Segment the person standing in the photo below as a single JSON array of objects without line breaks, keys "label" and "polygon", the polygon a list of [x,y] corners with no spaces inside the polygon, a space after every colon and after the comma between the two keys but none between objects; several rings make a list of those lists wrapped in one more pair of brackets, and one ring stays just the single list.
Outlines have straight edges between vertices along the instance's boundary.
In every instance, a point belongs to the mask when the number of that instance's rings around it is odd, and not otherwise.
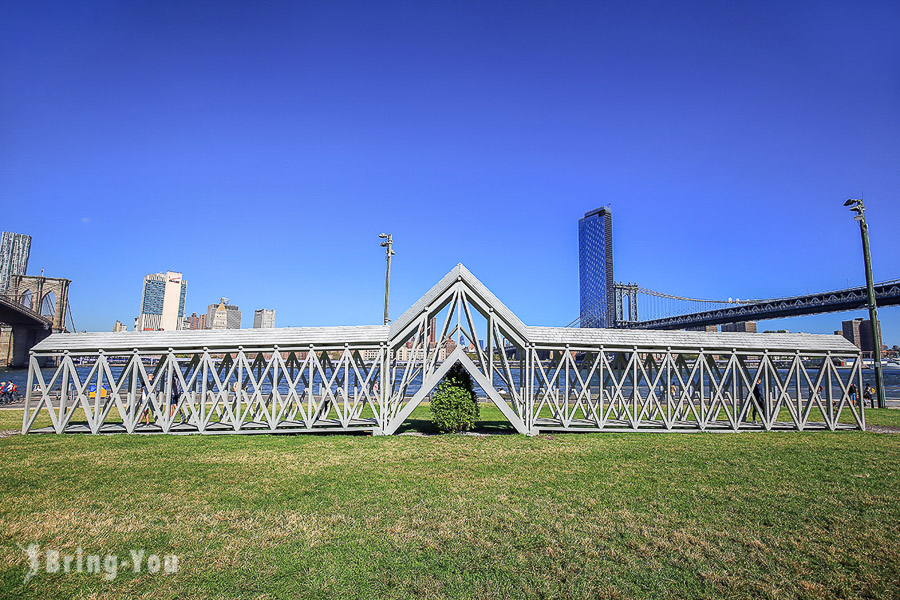
[{"label": "person standing", "polygon": [[858,406],[858,393],[856,385],[853,383],[851,383],[848,389],[848,393],[850,400],[854,406]]},{"label": "person standing", "polygon": [[235,380],[232,385],[231,388],[234,396],[232,405],[239,413],[239,409],[243,387],[238,380]]},{"label": "person standing", "polygon": [[672,413],[672,418],[675,420],[679,420],[678,401],[678,388],[676,384],[672,383],[669,388],[669,396],[667,404],[671,407]]}]

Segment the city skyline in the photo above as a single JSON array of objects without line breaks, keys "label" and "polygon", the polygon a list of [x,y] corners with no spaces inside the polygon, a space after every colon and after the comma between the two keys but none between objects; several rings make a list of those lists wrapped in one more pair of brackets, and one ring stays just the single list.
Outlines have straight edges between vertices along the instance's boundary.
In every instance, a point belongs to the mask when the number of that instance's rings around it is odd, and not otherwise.
[{"label": "city skyline", "polygon": [[[186,301],[185,294],[187,281],[183,279],[183,273],[167,271],[162,273],[146,275],[144,279],[144,296],[141,302],[142,307],[147,305],[147,291],[148,279],[159,279],[150,283],[164,284],[168,288],[166,280],[171,276],[177,276],[179,289],[178,322],[183,321],[182,329],[245,328],[242,319],[242,313],[237,306],[232,305],[228,298],[222,297],[219,302],[208,305],[206,314],[200,315],[202,324],[199,328],[189,326],[190,317],[186,315]],[[854,315],[850,320],[863,320],[864,316],[855,316],[868,312],[861,310],[797,317],[766,320],[760,322],[768,325],[764,330],[776,331],[803,331],[813,333],[829,334],[830,321],[826,321],[826,317]],[[603,219],[600,241],[604,255],[603,260],[607,266],[611,267],[611,252],[607,240],[611,231],[611,212],[608,206],[587,211],[582,218],[578,219],[579,255],[586,246],[581,239],[587,226],[586,222],[591,219]],[[753,329],[748,329],[748,323],[735,323],[721,327],[720,331],[756,331],[756,322],[752,320],[749,324]],[[219,304],[224,304],[228,308],[227,325],[222,324],[216,325],[214,318],[217,307],[221,308]],[[248,328],[258,328],[259,312],[272,313],[271,320],[266,322],[274,322],[274,310],[258,309],[254,311],[253,320]],[[147,318],[147,314],[140,314],[134,319],[135,331],[141,330],[137,327]],[[813,320],[822,321],[811,328],[803,329],[803,321],[809,322]],[[881,316],[882,326],[882,331],[890,331],[890,324],[885,329],[884,316]],[[26,234],[14,234],[17,236],[27,238],[30,246],[31,237]],[[707,327],[700,330],[713,331],[720,329],[715,327]],[[802,329],[791,329],[787,327],[792,324]],[[839,322],[845,327],[846,320],[840,318]],[[611,295],[607,300],[611,307],[613,301]],[[894,342],[885,342],[890,349]],[[892,309],[896,307],[883,307],[882,315],[885,309]],[[605,283],[609,277],[604,274],[603,279]],[[151,319],[155,318],[159,320],[159,316],[150,315]],[[583,269],[580,258],[579,269]],[[116,326],[121,323],[116,318]],[[841,334],[836,330],[831,330],[836,334]],[[145,331],[153,328],[144,327]],[[884,332],[881,338],[886,339]],[[104,329],[98,329],[94,331],[104,331]],[[847,339],[854,340],[844,335]],[[226,320],[224,316],[220,320]],[[289,327],[297,325],[286,325]],[[604,267],[603,272],[607,272]]]},{"label": "city skyline", "polygon": [[[385,263],[376,235],[391,232],[396,240],[390,305],[405,307],[453,264],[464,262],[527,322],[565,324],[578,316],[577,218],[597,206],[610,205],[616,216],[615,278],[669,293],[705,298],[765,298],[842,288],[864,283],[858,227],[842,201],[865,194],[876,281],[900,276],[894,232],[899,222],[900,96],[892,76],[900,48],[892,29],[900,9],[886,4],[702,6],[703,20],[687,5],[498,7],[470,11],[445,7],[274,8],[253,10],[225,2],[212,8],[171,6],[149,9],[59,5],[50,17],[36,5],[5,6],[0,68],[10,92],[0,96],[0,109],[8,118],[0,158],[0,193],[9,200],[4,228],[33,235],[30,271],[72,279],[70,298],[77,328],[103,331],[134,318],[134,286],[120,283],[173,266],[190,278],[193,300],[218,298],[224,291],[247,307],[278,304],[279,322],[288,326],[381,323]],[[829,333],[864,311],[761,322],[760,328]],[[900,342],[900,317],[894,307],[881,310],[885,343]]]},{"label": "city skyline", "polygon": [[[242,313],[238,306],[232,304],[228,298],[222,297],[218,303],[209,304],[207,313],[199,315],[195,312],[190,316],[183,314],[183,329],[201,329],[244,328],[242,321]],[[601,248],[604,255],[601,261],[602,284],[607,283],[611,278],[607,276],[607,268],[611,271],[612,263],[609,239],[611,231],[611,212],[606,208],[599,208],[588,212],[578,221],[579,237],[583,236],[586,228],[591,226],[585,222],[591,218],[603,218],[599,240],[600,246],[590,249],[595,252]],[[759,327],[756,320],[727,323],[717,326],[687,327],[686,331],[729,332],[743,332],[756,333]],[[863,322],[868,325],[870,321],[861,317],[855,317],[849,321],[841,320],[842,330],[833,330],[834,335],[841,335],[859,347],[871,351],[871,329],[868,334],[868,341],[861,343],[857,332],[856,337],[847,333],[848,322]],[[274,328],[275,309],[255,309],[253,313],[253,320],[250,328]],[[780,324],[806,319],[810,317],[790,317],[788,318],[763,320],[762,323],[774,324]],[[582,281],[585,273],[590,274],[595,265],[586,266],[582,259],[579,260],[580,277]],[[813,315],[813,317],[823,317],[863,312],[856,310]],[[609,319],[615,316],[612,297],[605,299],[604,309],[609,304]],[[579,254],[581,255],[587,245],[580,238],[579,243]],[[578,327],[597,327],[597,324],[584,325],[583,313]],[[118,329],[123,324],[117,319],[113,331],[123,331],[127,329]],[[759,331],[790,331],[786,329],[775,330],[770,327],[765,329],[760,328]],[[216,313],[224,314],[223,307],[229,310],[227,318]],[[432,322],[432,338],[434,334],[434,323]],[[590,290],[589,294],[596,294],[595,290]],[[820,330],[813,333],[828,333]],[[886,344],[887,348],[891,348],[892,344]],[[165,275],[173,275],[171,271]],[[181,277],[181,273],[173,273]],[[586,305],[582,298],[582,306]],[[866,339],[864,333],[862,339]],[[593,224],[595,228],[599,225]],[[195,323],[191,321],[200,320]],[[597,236],[595,232],[591,234]]]}]

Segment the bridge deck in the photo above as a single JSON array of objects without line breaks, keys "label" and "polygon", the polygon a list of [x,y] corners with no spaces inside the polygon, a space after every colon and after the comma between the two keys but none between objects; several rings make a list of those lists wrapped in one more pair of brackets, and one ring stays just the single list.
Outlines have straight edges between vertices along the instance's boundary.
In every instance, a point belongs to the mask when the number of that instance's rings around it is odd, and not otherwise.
[{"label": "bridge deck", "polygon": [[[864,309],[868,306],[867,288],[861,286],[847,289],[746,303],[739,303],[711,310],[675,315],[656,319],[620,322],[621,327],[633,329],[677,329],[755,320],[762,320]],[[893,306],[900,305],[900,280],[878,283],[875,287],[876,303],[880,306]]]}]

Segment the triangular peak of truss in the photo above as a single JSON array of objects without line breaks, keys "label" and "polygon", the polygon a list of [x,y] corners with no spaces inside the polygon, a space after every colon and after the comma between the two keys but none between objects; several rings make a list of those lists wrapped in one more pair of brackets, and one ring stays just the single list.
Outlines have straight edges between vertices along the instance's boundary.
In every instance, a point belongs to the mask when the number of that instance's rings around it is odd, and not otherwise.
[{"label": "triangular peak of truss", "polygon": [[390,326],[390,334],[391,344],[395,346],[404,343],[415,334],[417,326],[423,319],[427,320],[441,312],[452,302],[467,302],[486,319],[491,312],[506,334],[522,344],[527,343],[527,329],[523,322],[463,265],[459,263]]},{"label": "triangular peak of truss", "polygon": [[524,421],[499,393],[494,387],[491,381],[466,354],[463,349],[457,347],[437,369],[425,375],[421,386],[411,399],[401,406],[398,402],[399,411],[388,422],[382,433],[389,435],[394,434],[412,412],[439,383],[456,363],[460,363],[472,378],[473,382],[480,386],[487,396],[519,433],[528,434],[529,431]]}]

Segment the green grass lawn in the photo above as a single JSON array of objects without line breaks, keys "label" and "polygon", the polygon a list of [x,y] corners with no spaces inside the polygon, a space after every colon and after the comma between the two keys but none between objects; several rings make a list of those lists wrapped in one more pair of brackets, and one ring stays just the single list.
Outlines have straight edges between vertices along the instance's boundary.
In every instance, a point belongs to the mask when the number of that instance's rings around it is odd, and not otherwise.
[{"label": "green grass lawn", "polygon": [[[338,435],[254,436],[150,436],[30,435],[0,439],[0,597],[49,598],[57,597],[182,598],[408,597],[809,598],[833,597],[900,598],[900,435],[853,432],[755,433],[735,434],[621,434],[377,437]],[[110,583],[97,574],[39,574],[23,585],[27,557],[17,546],[34,542],[67,553],[115,554],[126,560],[131,549],[179,556],[179,571],[174,575],[122,572]],[[900,411],[867,411],[867,422],[900,426]],[[20,429],[22,411],[0,411],[0,429]],[[487,428],[508,428],[496,409],[482,408]],[[428,409],[419,408],[405,428],[424,427]]]}]

